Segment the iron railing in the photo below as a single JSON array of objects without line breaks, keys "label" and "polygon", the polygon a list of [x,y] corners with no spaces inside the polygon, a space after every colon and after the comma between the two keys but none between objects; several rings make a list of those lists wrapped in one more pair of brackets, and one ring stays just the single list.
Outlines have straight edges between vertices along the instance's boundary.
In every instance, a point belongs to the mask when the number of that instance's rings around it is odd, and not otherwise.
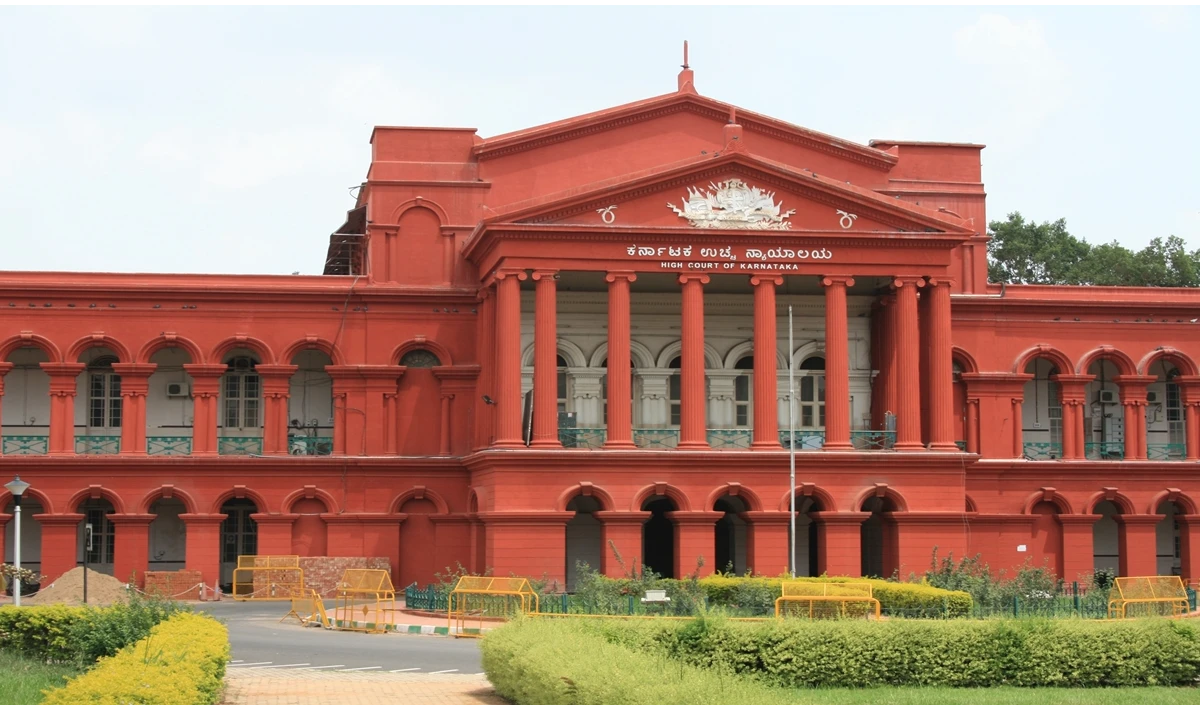
[{"label": "iron railing", "polygon": [[679,438],[679,429],[633,429],[633,438],[635,446],[642,449],[672,449],[677,446]]},{"label": "iron railing", "polygon": [[964,440],[955,440],[955,444],[958,448],[960,452],[967,452],[967,442]]},{"label": "iron railing", "polygon": [[6,455],[39,455],[48,453],[48,436],[11,436],[5,435],[2,439],[2,452]]},{"label": "iron railing", "polygon": [[331,437],[290,436],[289,439],[289,453],[292,455],[305,456],[325,456],[332,455],[333,451],[333,438]]},{"label": "iron railing", "polygon": [[436,611],[448,611],[448,592],[439,592],[433,584],[422,590],[415,581],[405,588],[405,608],[411,610]]},{"label": "iron railing", "polygon": [[559,428],[559,440],[565,448],[574,448],[597,449],[603,447],[606,437],[606,428]]},{"label": "iron railing", "polygon": [[260,455],[262,452],[262,438],[257,436],[252,437],[238,436],[226,436],[218,439],[218,453],[221,455]]},{"label": "iron railing", "polygon": [[1086,458],[1096,460],[1120,460],[1124,459],[1125,448],[1123,442],[1087,442],[1085,445],[1085,452]]},{"label": "iron railing", "polygon": [[781,446],[785,448],[793,447],[797,450],[818,450],[823,447],[825,439],[825,432],[822,430],[816,430],[808,429],[806,430],[796,430],[794,433],[787,430],[783,430],[779,432],[779,438]]},{"label": "iron railing", "polygon": [[107,435],[102,436],[94,435],[75,435],[75,454],[116,454],[120,452],[120,435],[113,436]]},{"label": "iron railing", "polygon": [[1023,445],[1023,455],[1025,459],[1037,461],[1056,460],[1062,458],[1062,444],[1051,442],[1025,442]]},{"label": "iron railing", "polygon": [[872,430],[851,430],[851,442],[856,450],[890,450],[894,447],[896,436],[896,431]]},{"label": "iron railing", "polygon": [[707,429],[707,442],[713,450],[748,450],[752,442],[752,431],[748,429]]},{"label": "iron railing", "polygon": [[175,436],[156,436],[147,438],[147,455],[175,456],[190,455],[192,451],[192,438]]},{"label": "iron railing", "polygon": [[1186,446],[1182,443],[1168,443],[1164,444],[1147,444],[1147,459],[1154,461],[1180,461],[1186,459]]}]

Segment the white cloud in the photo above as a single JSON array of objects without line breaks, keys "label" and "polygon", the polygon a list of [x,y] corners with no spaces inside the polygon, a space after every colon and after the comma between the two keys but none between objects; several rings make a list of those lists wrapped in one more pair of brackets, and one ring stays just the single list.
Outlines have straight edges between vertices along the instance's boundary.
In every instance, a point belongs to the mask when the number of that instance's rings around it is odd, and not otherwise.
[{"label": "white cloud", "polygon": [[1166,6],[1140,7],[1141,16],[1147,25],[1157,30],[1168,33],[1177,33],[1188,28],[1190,21],[1189,11],[1187,7],[1176,6],[1170,7]]},{"label": "white cloud", "polygon": [[189,131],[180,129],[154,133],[138,150],[138,157],[149,164],[164,167],[185,166],[190,164],[193,160],[196,152],[195,139]]}]

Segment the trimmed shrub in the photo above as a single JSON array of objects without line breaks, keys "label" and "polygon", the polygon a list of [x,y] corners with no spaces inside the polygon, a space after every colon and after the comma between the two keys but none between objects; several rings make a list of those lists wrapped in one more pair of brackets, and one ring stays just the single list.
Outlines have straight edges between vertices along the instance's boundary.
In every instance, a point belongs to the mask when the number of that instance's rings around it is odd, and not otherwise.
[{"label": "trimmed shrub", "polygon": [[766,685],[788,688],[908,686],[985,687],[1001,686],[1112,687],[1159,685],[1193,685],[1200,674],[1200,634],[1195,626],[1178,620],[1091,621],[1085,620],[901,620],[878,622],[847,621],[741,623],[711,618],[680,622],[648,622],[588,621],[583,629],[603,635],[606,640],[657,655],[671,657],[689,665],[755,677]]},{"label": "trimmed shrub", "polygon": [[125,705],[211,705],[219,701],[226,664],[229,658],[229,646],[226,628],[211,617],[188,613],[180,613],[153,627],[148,636],[123,648],[113,656],[101,658],[93,669],[71,681],[63,688],[49,691],[42,705],[75,705],[79,703],[109,703]]},{"label": "trimmed shrub", "polygon": [[487,634],[481,642],[483,666],[498,694],[510,701],[524,705],[762,705],[782,705],[795,702],[791,696],[748,679],[730,677],[727,672],[693,667],[659,654],[640,653],[592,633],[578,620],[547,618],[521,618]]},{"label": "trimmed shrub", "polygon": [[900,583],[877,579],[840,577],[808,577],[800,578],[778,577],[740,577],[717,574],[699,580],[699,584],[711,606],[749,607],[760,608],[766,602],[761,595],[770,594],[770,609],[756,613],[773,614],[774,599],[781,595],[783,581],[823,583],[870,583],[873,589],[873,594],[885,611],[909,611],[914,610],[951,617],[964,616],[970,613],[972,604],[971,595],[965,592],[946,590],[918,583]]}]

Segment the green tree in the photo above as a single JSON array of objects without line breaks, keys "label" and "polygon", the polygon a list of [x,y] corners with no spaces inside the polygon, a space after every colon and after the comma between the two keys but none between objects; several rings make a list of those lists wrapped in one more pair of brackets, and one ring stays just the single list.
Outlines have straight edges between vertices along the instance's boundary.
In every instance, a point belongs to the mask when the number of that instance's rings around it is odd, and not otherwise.
[{"label": "green tree", "polygon": [[989,225],[990,240],[988,244],[989,262],[989,277],[993,282],[1028,284],[1074,284],[1079,263],[1089,254],[1089,245],[1068,233],[1064,218],[1054,222],[1038,223],[1025,220],[1019,212],[1014,212],[1004,221],[992,221]]}]

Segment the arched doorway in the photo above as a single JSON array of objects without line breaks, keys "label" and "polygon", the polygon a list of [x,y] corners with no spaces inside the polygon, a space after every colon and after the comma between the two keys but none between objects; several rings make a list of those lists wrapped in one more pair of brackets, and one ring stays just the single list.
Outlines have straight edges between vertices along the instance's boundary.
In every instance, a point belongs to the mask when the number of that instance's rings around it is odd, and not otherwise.
[{"label": "arched doorway", "polygon": [[289,421],[289,453],[293,455],[331,455],[333,451],[333,393],[332,380],[325,367],[333,364],[328,354],[319,350],[303,350],[295,355],[290,364],[298,366],[290,381],[288,405]]},{"label": "arched doorway", "polygon": [[44,454],[48,453],[48,442],[50,413],[49,376],[41,367],[40,363],[51,361],[46,352],[35,347],[13,349],[7,359],[13,366],[3,379],[4,386],[2,416],[2,455]]},{"label": "arched doorway", "polygon": [[566,510],[576,512],[575,516],[566,524],[566,580],[568,592],[574,592],[579,564],[586,564],[591,571],[599,571],[601,567],[602,553],[602,524],[593,514],[603,508],[593,496],[576,495],[567,505]]},{"label": "arched doorway", "polygon": [[745,574],[747,567],[747,523],[738,515],[750,509],[739,496],[724,495],[715,501],[713,511],[724,512],[724,516],[715,523],[715,554],[716,560],[713,568],[718,571],[740,575]]},{"label": "arched doorway", "polygon": [[1179,369],[1168,360],[1161,359],[1154,362],[1149,369],[1150,374],[1155,376],[1155,382],[1149,385],[1147,392],[1146,422],[1146,447],[1148,460],[1182,460],[1186,455],[1186,428],[1182,393],[1177,379],[1180,375]]},{"label": "arched doorway", "polygon": [[677,507],[671,499],[661,496],[655,496],[645,501],[640,509],[653,513],[643,526],[643,566],[665,578],[675,578],[675,529],[673,521],[665,515],[669,512],[676,511]]},{"label": "arched doorway", "polygon": [[82,404],[76,403],[75,426],[84,426],[83,433],[75,433],[74,444],[75,452],[81,454],[114,454],[119,453],[124,410],[121,389],[121,377],[111,366],[120,361],[115,352],[106,347],[92,347],[83,351],[77,361],[86,365],[77,382],[77,399],[83,400]]},{"label": "arched doorway", "polygon": [[247,498],[236,498],[226,501],[222,506],[220,512],[226,515],[220,526],[221,583],[225,592],[232,592],[233,573],[237,565],[239,555],[257,555],[257,526],[255,520],[250,516],[260,511],[254,501]]},{"label": "arched doorway", "polygon": [[[84,515],[84,519],[79,525],[77,531],[77,561],[81,564],[86,560],[89,569],[109,575],[113,575],[116,540],[115,526],[108,517],[116,511],[108,499],[96,498],[87,500],[78,505],[77,512]],[[90,525],[92,531],[90,549],[86,538],[85,527]],[[130,576],[115,576],[125,582]]]},{"label": "arched doorway", "polygon": [[[237,349],[228,353],[223,361],[227,366],[221,382],[218,434],[218,453],[225,455],[253,455],[262,453],[262,443],[264,416],[261,378],[256,369],[261,362],[257,354],[248,349]],[[232,580],[232,568],[229,575]]]},{"label": "arched doorway", "polygon": [[1088,459],[1099,460],[1119,460],[1124,458],[1126,426],[1120,388],[1115,379],[1120,373],[1119,369],[1110,359],[1097,359],[1089,367],[1087,373],[1096,378],[1087,384],[1087,405],[1084,420],[1085,453]]},{"label": "arched doorway", "polygon": [[330,511],[321,498],[312,498],[302,498],[293,503],[291,513],[299,515],[292,526],[292,552],[296,555],[304,557],[327,556],[327,524],[322,515]]},{"label": "arched doorway", "polygon": [[1177,519],[1178,515],[1186,513],[1180,505],[1171,501],[1162,501],[1157,508],[1157,513],[1163,516],[1156,526],[1156,560],[1157,575],[1182,575],[1182,563],[1180,526]]},{"label": "arched doorway", "polygon": [[1032,532],[1032,541],[1033,553],[1039,565],[1044,564],[1060,578],[1064,576],[1063,567],[1063,541],[1061,524],[1058,519],[1059,509],[1053,502],[1041,501],[1033,505],[1029,512],[1034,516]]},{"label": "arched doorway", "polygon": [[413,349],[405,353],[398,363],[407,369],[400,378],[397,400],[398,417],[396,430],[397,448],[403,448],[407,454],[435,456],[439,453],[441,441],[440,408],[440,383],[433,373],[433,368],[442,365],[441,361],[433,352],[423,349]]},{"label": "arched doorway", "polygon": [[186,562],[186,524],[179,516],[186,512],[186,506],[177,498],[160,498],[151,505],[150,513],[156,516],[149,525],[148,538],[148,559],[149,570],[158,571],[175,571],[184,569]]},{"label": "arched doorway", "polygon": [[861,526],[861,572],[863,576],[887,578],[896,570],[896,529],[894,522],[883,515],[888,512],[896,511],[897,507],[890,497],[871,496],[862,503],[861,511],[871,513]]},{"label": "arched doorway", "polygon": [[1034,376],[1023,385],[1022,428],[1024,457],[1031,460],[1054,460],[1063,458],[1063,437],[1061,395],[1058,382],[1053,378],[1060,372],[1048,359],[1035,358],[1026,365],[1025,372]]},{"label": "arched doorway", "polygon": [[400,590],[414,583],[420,586],[430,583],[433,579],[435,568],[435,527],[429,516],[437,513],[437,506],[427,498],[418,499],[414,497],[404,502],[397,511],[408,516],[399,527],[400,535],[400,553],[397,573],[399,581],[396,587]]},{"label": "arched doorway", "polygon": [[[156,366],[148,381],[148,391],[146,399],[147,453],[151,455],[189,455],[192,451],[194,428],[194,406],[191,390],[192,379],[183,366],[195,362],[184,347],[167,347],[156,351],[149,360]],[[152,550],[150,559],[153,565],[154,555]]]},{"label": "arched doorway", "polygon": [[818,525],[816,520],[812,516],[813,512],[823,511],[822,505],[816,497],[797,495],[795,502],[796,513],[795,524],[795,546],[796,552],[793,569],[796,576],[818,576],[820,572]]},{"label": "arched doorway", "polygon": [[1121,514],[1120,506],[1111,501],[1105,500],[1096,504],[1093,513],[1101,516],[1093,525],[1093,562],[1095,571],[1110,570],[1115,575],[1120,575],[1120,547],[1119,526],[1114,517]]}]

